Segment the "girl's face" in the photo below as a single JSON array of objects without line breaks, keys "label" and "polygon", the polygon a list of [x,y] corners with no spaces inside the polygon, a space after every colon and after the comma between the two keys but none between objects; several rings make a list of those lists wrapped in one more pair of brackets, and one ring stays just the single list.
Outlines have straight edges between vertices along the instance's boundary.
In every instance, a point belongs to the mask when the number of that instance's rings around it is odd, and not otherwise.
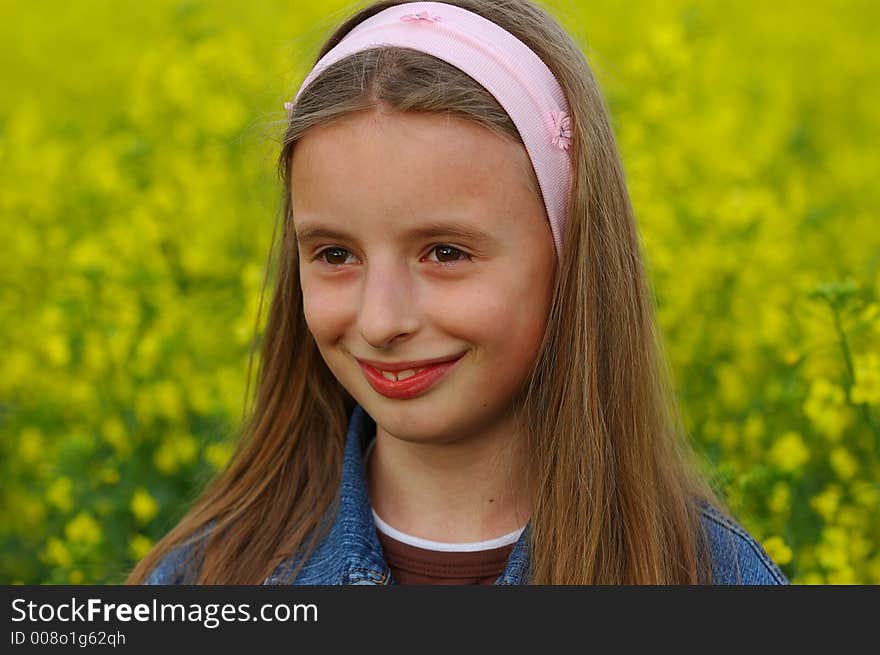
[{"label": "girl's face", "polygon": [[[310,130],[295,147],[290,174],[305,320],[327,365],[351,396],[390,434],[411,442],[449,442],[486,433],[513,434],[512,407],[537,353],[546,326],[557,256],[542,202],[530,186],[531,167],[524,148],[462,118],[429,114],[376,112],[364,112]],[[429,388],[408,395],[375,387],[359,360],[390,364],[461,356],[460,360]]]}]

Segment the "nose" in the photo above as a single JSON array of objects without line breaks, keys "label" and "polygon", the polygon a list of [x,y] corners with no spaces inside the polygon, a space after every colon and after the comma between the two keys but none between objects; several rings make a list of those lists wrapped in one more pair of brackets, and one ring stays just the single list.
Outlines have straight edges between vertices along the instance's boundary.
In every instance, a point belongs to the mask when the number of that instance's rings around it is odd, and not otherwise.
[{"label": "nose", "polygon": [[357,321],[359,332],[366,342],[377,349],[386,349],[395,343],[409,337],[418,328],[417,307],[414,295],[414,283],[405,263],[390,261],[386,263],[374,261],[368,265],[363,284],[360,309]]}]

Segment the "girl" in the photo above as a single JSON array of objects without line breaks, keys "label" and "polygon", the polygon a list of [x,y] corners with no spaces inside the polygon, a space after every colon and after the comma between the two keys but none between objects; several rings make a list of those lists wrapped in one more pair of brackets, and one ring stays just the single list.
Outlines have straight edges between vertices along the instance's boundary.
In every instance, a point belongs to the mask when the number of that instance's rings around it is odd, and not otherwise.
[{"label": "girl", "polygon": [[452,2],[376,2],[352,16],[331,36],[288,110],[288,123],[279,162],[284,214],[278,275],[261,350],[254,407],[233,460],[183,519],[130,574],[128,583],[271,584],[786,584],[786,579],[756,541],[738,525],[704,479],[683,435],[657,331],[634,219],[608,115],[590,68],[574,41],[546,12],[528,0],[456,0]]}]

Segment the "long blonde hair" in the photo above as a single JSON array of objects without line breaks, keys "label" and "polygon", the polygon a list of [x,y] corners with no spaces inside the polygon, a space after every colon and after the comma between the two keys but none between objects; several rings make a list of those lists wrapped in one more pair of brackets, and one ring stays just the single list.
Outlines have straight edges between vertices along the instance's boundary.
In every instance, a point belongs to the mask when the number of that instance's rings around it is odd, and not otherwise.
[{"label": "long blonde hair", "polygon": [[[607,109],[588,63],[577,44],[545,10],[529,0],[451,0],[455,4],[499,24],[533,49],[556,75],[571,106],[573,180],[563,250],[544,340],[526,385],[519,419],[528,427],[527,477],[532,505],[529,551],[531,584],[694,584],[712,581],[707,544],[697,503],[705,500],[726,512],[687,442],[675,400],[641,254],[636,225]],[[462,71],[430,55],[409,49],[387,47],[361,52],[327,69],[301,97],[285,132],[277,169],[282,185],[282,225],[277,274],[261,347],[253,407],[244,422],[242,437],[231,460],[182,519],[131,572],[126,582],[138,585],[168,552],[185,543],[196,543],[186,581],[201,584],[259,584],[285,559],[296,553],[302,564],[325,533],[337,499],[347,421],[355,402],[326,367],[304,320],[289,182],[290,160],[297,141],[311,128],[350,114],[383,106],[398,111],[453,113],[522,144],[516,127],[492,95]],[[321,47],[319,59],[357,24],[383,9],[405,2],[373,2],[346,20]]]}]

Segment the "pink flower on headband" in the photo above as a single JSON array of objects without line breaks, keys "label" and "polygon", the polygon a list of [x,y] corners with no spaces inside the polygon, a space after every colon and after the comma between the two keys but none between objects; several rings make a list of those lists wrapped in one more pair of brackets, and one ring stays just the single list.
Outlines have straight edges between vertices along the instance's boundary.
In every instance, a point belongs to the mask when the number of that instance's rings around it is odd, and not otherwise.
[{"label": "pink flower on headband", "polygon": [[423,21],[434,22],[442,20],[439,15],[433,14],[427,10],[421,12],[402,15],[400,19],[402,21]]},{"label": "pink flower on headband", "polygon": [[294,105],[292,102],[284,102],[284,107],[287,113],[288,120],[290,120],[292,116]]},{"label": "pink flower on headband", "polygon": [[554,126],[554,135],[552,140],[552,144],[563,150],[567,150],[570,146],[571,140],[570,119],[567,113],[556,111],[551,111],[550,115]]}]

